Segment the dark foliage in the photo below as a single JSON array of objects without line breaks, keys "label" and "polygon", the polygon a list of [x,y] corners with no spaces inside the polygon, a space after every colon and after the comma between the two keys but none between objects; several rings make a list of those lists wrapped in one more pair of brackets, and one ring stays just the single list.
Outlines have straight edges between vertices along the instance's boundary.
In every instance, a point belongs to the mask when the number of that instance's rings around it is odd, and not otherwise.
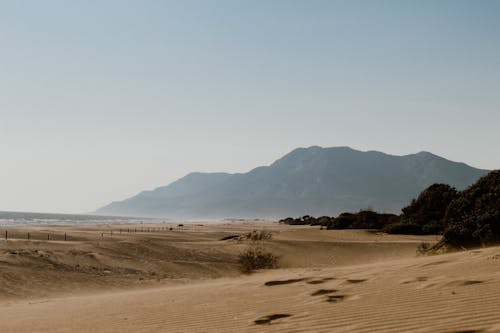
[{"label": "dark foliage", "polygon": [[319,217],[321,218],[316,218],[309,215],[307,215],[297,218],[295,218],[289,217],[281,220],[278,222],[290,225],[306,225],[317,226],[322,225],[320,226],[325,226],[329,223],[332,218],[325,216]]},{"label": "dark foliage", "polygon": [[393,214],[387,214],[379,213],[372,211],[367,210],[356,213],[341,213],[338,217],[334,219],[327,225],[327,229],[381,229],[387,225],[398,221],[398,216]]},{"label": "dark foliage", "polygon": [[392,224],[386,226],[383,230],[385,232],[392,234],[418,235],[422,235],[425,234],[420,225],[411,223],[405,223],[400,222]]},{"label": "dark foliage", "polygon": [[287,217],[287,218],[279,220],[279,224],[280,223],[291,225],[294,225],[295,219],[291,217]]},{"label": "dark foliage", "polygon": [[361,211],[357,213],[344,213],[335,218],[326,216],[315,218],[307,215],[297,219],[288,218],[279,222],[296,225],[316,225],[327,226],[327,229],[381,229],[386,232],[394,234],[411,234],[415,235],[438,234],[443,233],[443,238],[437,245],[432,248],[427,244],[419,248],[419,252],[436,251],[441,247],[462,248],[500,244],[500,169],[489,173],[463,192],[459,192],[454,188],[445,184],[434,184],[425,190],[406,207],[402,209],[402,214],[398,216],[391,214],[382,214],[369,210]]},{"label": "dark foliage", "polygon": [[343,213],[338,216],[338,217],[334,219],[327,225],[327,229],[352,229],[352,225],[355,224],[356,220],[356,215],[353,213]]},{"label": "dark foliage", "polygon": [[327,226],[330,222],[334,220],[334,219],[335,218],[326,216],[322,216],[318,218],[309,225],[314,226]]},{"label": "dark foliage", "polygon": [[398,216],[393,214],[383,214],[368,210],[364,210],[357,213],[343,213],[336,217],[322,216],[317,218],[307,215],[296,219],[289,217],[278,222],[293,225],[300,225],[323,226],[327,227],[327,229],[380,229],[391,223],[396,223],[398,220]]},{"label": "dark foliage", "polygon": [[440,243],[454,247],[470,247],[496,244],[500,244],[500,170],[492,172],[464,191],[460,193],[458,197],[449,204],[444,220],[446,227],[443,239]]},{"label": "dark foliage", "polygon": [[447,209],[449,205],[458,195],[458,191],[454,188],[445,184],[434,184],[429,187],[420,194],[417,198],[412,201],[410,205],[402,209],[401,224],[407,224],[407,227],[401,226],[393,228],[388,228],[388,231],[395,230],[401,231],[405,229],[410,230],[418,230],[418,234],[442,234],[444,230],[444,224],[443,220]]}]

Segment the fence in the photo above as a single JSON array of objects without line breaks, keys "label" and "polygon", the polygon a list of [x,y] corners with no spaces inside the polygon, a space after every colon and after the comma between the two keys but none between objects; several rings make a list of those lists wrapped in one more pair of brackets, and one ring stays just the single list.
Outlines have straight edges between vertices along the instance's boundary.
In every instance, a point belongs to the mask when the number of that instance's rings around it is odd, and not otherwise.
[{"label": "fence", "polygon": [[[62,233],[45,231],[29,231],[31,232],[9,229],[11,230],[4,230],[3,237],[4,240],[34,240],[57,241],[69,241],[86,240],[89,238],[83,237],[79,234],[70,236],[67,232]],[[144,233],[156,233],[166,231],[180,230],[184,225],[179,225],[175,228],[171,226],[167,227],[145,227],[123,228],[108,230],[99,230],[85,231],[85,233],[89,233],[100,235],[101,238],[116,235]]]}]

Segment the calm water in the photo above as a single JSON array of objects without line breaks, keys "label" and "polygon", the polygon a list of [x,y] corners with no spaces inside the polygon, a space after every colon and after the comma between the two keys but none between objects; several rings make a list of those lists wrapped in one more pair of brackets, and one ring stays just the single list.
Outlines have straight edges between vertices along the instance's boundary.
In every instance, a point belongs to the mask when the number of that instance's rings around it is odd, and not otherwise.
[{"label": "calm water", "polygon": [[9,212],[0,212],[0,226],[11,226],[34,225],[85,225],[102,224],[121,223],[128,224],[145,222],[143,223],[160,223],[166,220],[137,218],[117,217],[103,216],[83,215],[61,214],[39,213]]}]

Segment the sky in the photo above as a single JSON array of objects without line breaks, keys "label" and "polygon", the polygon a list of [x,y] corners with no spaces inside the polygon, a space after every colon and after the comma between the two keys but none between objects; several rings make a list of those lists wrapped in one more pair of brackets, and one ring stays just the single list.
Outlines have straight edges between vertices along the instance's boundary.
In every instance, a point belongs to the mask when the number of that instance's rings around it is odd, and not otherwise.
[{"label": "sky", "polygon": [[427,151],[480,168],[499,169],[500,161],[500,1],[473,0],[409,1],[230,0],[134,1],[0,0],[0,210],[75,213],[90,212],[104,205],[171,182],[193,171],[246,172],[259,165],[267,165],[295,148],[316,145],[327,147],[348,146],[361,150],[376,150],[398,155]]}]

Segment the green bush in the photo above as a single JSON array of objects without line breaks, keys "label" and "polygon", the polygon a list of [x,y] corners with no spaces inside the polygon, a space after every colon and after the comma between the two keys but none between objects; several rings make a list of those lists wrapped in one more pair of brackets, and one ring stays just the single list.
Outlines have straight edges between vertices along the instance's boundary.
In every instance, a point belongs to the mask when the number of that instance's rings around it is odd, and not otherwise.
[{"label": "green bush", "polygon": [[446,227],[443,238],[440,244],[458,248],[482,246],[500,244],[500,170],[492,172],[464,191],[454,200],[450,204],[447,210],[444,220]]},{"label": "green bush", "polygon": [[327,226],[327,229],[348,229],[352,228],[352,227],[356,221],[356,217],[355,214],[351,213],[342,213],[337,217],[332,220]]},{"label": "green bush", "polygon": [[420,230],[422,234],[442,234],[444,230],[444,222],[443,220],[449,204],[457,197],[458,193],[456,189],[446,184],[434,184],[422,191],[417,198],[412,200],[411,204],[402,209],[401,219],[401,223],[421,226]]},{"label": "green bush", "polygon": [[427,235],[439,235],[443,233],[444,227],[444,223],[441,221],[429,221],[431,222],[421,225],[422,233],[422,234]]},{"label": "green bush", "polygon": [[312,226],[327,226],[335,218],[326,216],[321,216],[311,223],[309,224]]},{"label": "green bush", "polygon": [[396,234],[417,235],[423,235],[424,233],[421,226],[417,224],[411,223],[406,223],[398,222],[400,223],[391,224],[387,226],[383,229],[383,231],[391,234]]},{"label": "green bush", "polygon": [[372,211],[368,210],[364,210],[357,213],[344,213],[340,214],[337,218],[332,219],[331,222],[327,225],[327,229],[383,229],[386,225],[398,222],[398,216],[393,214],[389,214],[379,213]]},{"label": "green bush", "polygon": [[289,217],[281,220],[278,222],[290,225],[318,225],[319,220],[309,215],[304,215],[304,216],[297,218],[293,218]]}]

